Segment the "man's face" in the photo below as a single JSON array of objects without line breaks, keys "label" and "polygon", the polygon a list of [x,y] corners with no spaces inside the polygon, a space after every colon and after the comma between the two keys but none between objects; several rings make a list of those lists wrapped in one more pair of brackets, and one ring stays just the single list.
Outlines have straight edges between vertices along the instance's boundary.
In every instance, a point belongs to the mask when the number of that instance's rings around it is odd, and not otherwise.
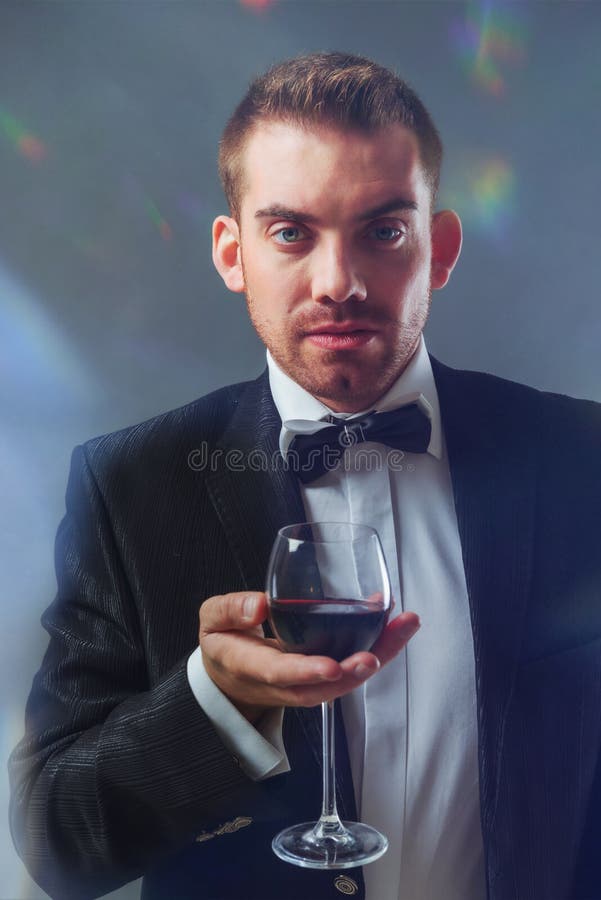
[{"label": "man's face", "polygon": [[429,311],[432,255],[430,193],[423,174],[416,136],[398,124],[369,135],[323,127],[307,130],[280,122],[261,123],[249,138],[243,158],[245,189],[242,197],[239,223],[220,217],[235,234],[239,281],[228,285],[235,290],[245,290],[251,322],[281,368],[305,389],[335,410],[355,411],[369,407],[390,387],[414,354]]}]

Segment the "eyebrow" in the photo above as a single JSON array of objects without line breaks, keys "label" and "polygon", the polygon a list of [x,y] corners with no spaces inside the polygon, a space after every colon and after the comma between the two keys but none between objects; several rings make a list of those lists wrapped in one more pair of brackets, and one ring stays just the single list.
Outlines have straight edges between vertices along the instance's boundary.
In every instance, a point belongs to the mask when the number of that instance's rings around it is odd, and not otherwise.
[{"label": "eyebrow", "polygon": [[[254,215],[255,219],[268,218],[276,218],[288,221],[303,222],[310,224],[315,224],[319,222],[318,217],[310,213],[288,207],[277,203],[256,211]],[[357,221],[364,221],[384,215],[397,210],[410,210],[415,211],[419,208],[416,202],[403,197],[396,197],[364,212],[357,217]]]}]

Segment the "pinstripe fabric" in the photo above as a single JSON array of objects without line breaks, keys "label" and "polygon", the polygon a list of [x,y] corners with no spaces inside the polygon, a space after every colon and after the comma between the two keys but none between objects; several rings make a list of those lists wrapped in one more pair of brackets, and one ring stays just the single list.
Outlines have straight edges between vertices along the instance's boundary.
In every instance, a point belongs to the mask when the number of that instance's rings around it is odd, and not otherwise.
[{"label": "pinstripe fabric", "polygon": [[[492,377],[450,370],[433,360],[449,456],[472,619],[478,694],[481,813],[490,900],[601,900],[601,806],[591,804],[601,741],[601,560],[599,549],[601,407],[597,404],[539,392]],[[461,410],[469,410],[471,427],[466,429]]]},{"label": "pinstripe fabric", "polygon": [[[57,537],[58,596],[42,619],[52,638],[27,707],[27,735],[10,758],[12,835],[35,878],[54,898],[95,897],[145,872],[145,899],[272,900],[340,897],[334,876],[284,865],[271,854],[270,838],[281,826],[316,816],[320,792],[316,712],[286,711],[285,736],[293,771],[259,785],[250,783],[220,741],[188,689],[184,665],[197,640],[197,606],[206,596],[262,585],[271,541],[279,525],[304,517],[296,482],[283,470],[265,471],[257,464],[238,472],[226,452],[275,451],[279,424],[264,375],[255,382],[233,386],[139,426],[95,440],[74,452],[67,496],[67,513]],[[450,370],[433,361],[448,448],[471,611],[477,673],[482,822],[490,900],[601,900],[599,747],[601,739],[601,603],[599,545],[601,414],[594,404],[547,395],[487,376]],[[344,740],[338,740],[342,805],[351,816],[353,797]],[[221,452],[204,469],[189,463],[201,445]],[[240,830],[222,828],[239,816],[253,821]],[[360,870],[353,870],[360,898],[364,895]]]}]

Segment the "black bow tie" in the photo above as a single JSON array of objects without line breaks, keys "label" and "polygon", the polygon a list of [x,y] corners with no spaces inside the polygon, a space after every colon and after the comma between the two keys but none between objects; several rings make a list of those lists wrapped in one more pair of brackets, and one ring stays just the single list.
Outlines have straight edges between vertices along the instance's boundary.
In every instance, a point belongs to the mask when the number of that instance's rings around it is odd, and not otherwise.
[{"label": "black bow tie", "polygon": [[338,465],[346,449],[358,443],[369,441],[385,444],[397,450],[418,453],[426,452],[430,441],[431,431],[431,422],[417,403],[412,403],[388,412],[368,414],[359,418],[339,420],[311,435],[298,434],[291,440],[286,458],[287,466],[295,472],[303,483],[309,483]]}]

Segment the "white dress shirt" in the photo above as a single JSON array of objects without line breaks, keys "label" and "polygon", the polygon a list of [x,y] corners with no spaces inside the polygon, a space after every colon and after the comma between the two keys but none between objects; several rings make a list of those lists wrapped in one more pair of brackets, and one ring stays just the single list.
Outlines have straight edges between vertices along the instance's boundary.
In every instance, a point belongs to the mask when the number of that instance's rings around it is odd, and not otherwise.
[{"label": "white dress shirt", "polygon": [[[467,591],[436,388],[424,340],[402,375],[376,406],[378,412],[394,408],[419,396],[431,419],[432,431],[427,454],[402,454],[376,443],[361,443],[346,449],[343,465],[300,488],[308,521],[352,521],[369,525],[378,530],[389,569],[397,612],[410,609],[420,616],[421,628],[401,654],[362,686],[341,700],[359,817],[388,835],[389,849],[383,857],[364,868],[367,900],[482,900],[486,895],[480,818],[474,654]],[[199,649],[189,659],[188,676],[195,695],[222,735],[222,739],[240,758],[250,776],[258,779],[284,771],[288,766],[281,740],[281,711],[270,713],[260,725],[261,735],[235,709],[205,674]],[[321,420],[332,411],[289,378],[268,355],[270,387],[283,424],[279,447],[285,452],[290,441],[287,420]]]}]

